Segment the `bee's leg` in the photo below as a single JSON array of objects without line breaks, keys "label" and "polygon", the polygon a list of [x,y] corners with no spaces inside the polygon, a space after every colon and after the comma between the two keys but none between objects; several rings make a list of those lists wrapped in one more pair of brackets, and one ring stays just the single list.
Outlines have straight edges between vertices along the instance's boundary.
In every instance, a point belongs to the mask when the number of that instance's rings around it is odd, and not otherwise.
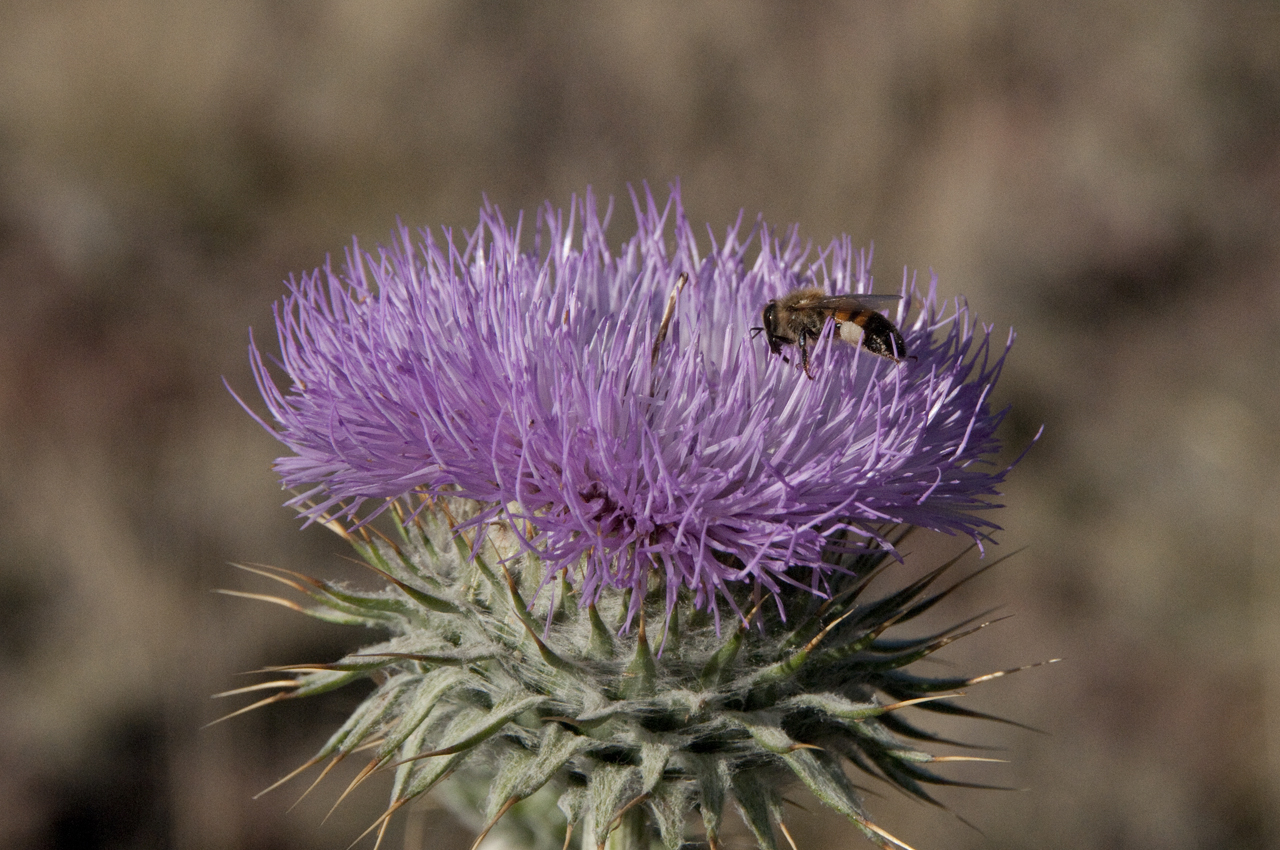
[{"label": "bee's leg", "polygon": [[797,345],[801,354],[802,368],[805,374],[810,380],[814,380],[814,375],[809,372],[809,360],[806,340],[808,336],[804,333],[799,333],[797,341]]}]

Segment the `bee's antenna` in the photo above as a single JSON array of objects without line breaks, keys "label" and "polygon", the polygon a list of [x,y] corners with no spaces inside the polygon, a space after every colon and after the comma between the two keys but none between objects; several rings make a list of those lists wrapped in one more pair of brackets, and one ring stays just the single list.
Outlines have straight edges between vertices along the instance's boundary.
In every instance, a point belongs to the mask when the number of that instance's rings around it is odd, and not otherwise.
[{"label": "bee's antenna", "polygon": [[753,327],[749,329],[751,332],[751,338],[754,340],[758,335],[764,331],[764,327]]}]

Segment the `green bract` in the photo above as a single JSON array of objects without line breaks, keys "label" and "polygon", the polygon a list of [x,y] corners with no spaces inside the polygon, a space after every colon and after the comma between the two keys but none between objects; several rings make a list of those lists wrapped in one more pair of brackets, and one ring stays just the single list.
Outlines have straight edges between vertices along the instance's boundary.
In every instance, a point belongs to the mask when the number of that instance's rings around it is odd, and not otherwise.
[{"label": "green bract", "polygon": [[669,609],[658,575],[631,630],[622,629],[631,602],[626,593],[604,595],[597,605],[582,607],[566,582],[543,586],[544,569],[502,522],[486,526],[480,541],[454,531],[479,509],[472,503],[438,498],[412,507],[398,502],[395,542],[366,530],[353,534],[332,523],[386,583],[378,592],[359,591],[280,570],[259,570],[310,596],[307,612],[324,620],[382,628],[390,638],[335,662],[288,667],[293,683],[262,703],[319,693],[368,677],[377,687],[306,766],[367,750],[373,757],[357,781],[378,770],[394,773],[390,807],[371,829],[381,834],[393,812],[450,776],[455,803],[478,805],[487,824],[520,831],[521,846],[559,848],[581,838],[583,848],[677,848],[689,839],[687,813],[696,812],[694,836],[716,849],[726,803],[734,805],[764,850],[789,846],[781,803],[784,790],[802,785],[882,847],[906,846],[872,823],[844,769],[849,763],[932,803],[926,784],[945,783],[930,767],[960,757],[934,757],[913,744],[940,740],[905,720],[903,709],[985,717],[956,704],[957,690],[991,677],[928,678],[909,672],[910,665],[987,623],[966,623],[925,637],[900,637],[900,630],[956,587],[934,588],[954,559],[884,596],[867,589],[886,564],[899,564],[885,551],[865,553],[832,564],[831,597],[824,601],[802,586],[753,598],[748,588],[735,601],[743,614],[717,628],[712,616],[685,604]]}]

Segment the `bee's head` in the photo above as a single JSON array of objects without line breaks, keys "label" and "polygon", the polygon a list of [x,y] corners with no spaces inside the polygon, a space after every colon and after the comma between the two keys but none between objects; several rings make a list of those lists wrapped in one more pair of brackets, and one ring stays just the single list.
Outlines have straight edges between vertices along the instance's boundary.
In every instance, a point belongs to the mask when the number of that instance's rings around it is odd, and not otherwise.
[{"label": "bee's head", "polygon": [[778,334],[777,317],[777,300],[771,300],[764,308],[762,312],[762,327],[772,353],[781,354],[781,347],[784,341]]}]

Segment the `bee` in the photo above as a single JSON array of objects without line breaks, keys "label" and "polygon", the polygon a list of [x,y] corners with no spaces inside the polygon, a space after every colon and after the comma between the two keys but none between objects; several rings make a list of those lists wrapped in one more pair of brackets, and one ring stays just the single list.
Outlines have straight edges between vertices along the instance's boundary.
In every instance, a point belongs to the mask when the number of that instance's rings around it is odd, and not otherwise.
[{"label": "bee", "polygon": [[810,380],[808,346],[819,338],[827,320],[832,318],[835,323],[835,337],[851,344],[860,344],[867,351],[898,363],[908,356],[902,335],[892,322],[875,309],[873,305],[888,305],[900,300],[900,296],[859,294],[828,296],[819,288],[800,288],[767,303],[762,312],[762,327],[751,329],[755,334],[764,333],[772,353],[781,354],[782,345],[795,344],[799,349],[803,371]]}]

